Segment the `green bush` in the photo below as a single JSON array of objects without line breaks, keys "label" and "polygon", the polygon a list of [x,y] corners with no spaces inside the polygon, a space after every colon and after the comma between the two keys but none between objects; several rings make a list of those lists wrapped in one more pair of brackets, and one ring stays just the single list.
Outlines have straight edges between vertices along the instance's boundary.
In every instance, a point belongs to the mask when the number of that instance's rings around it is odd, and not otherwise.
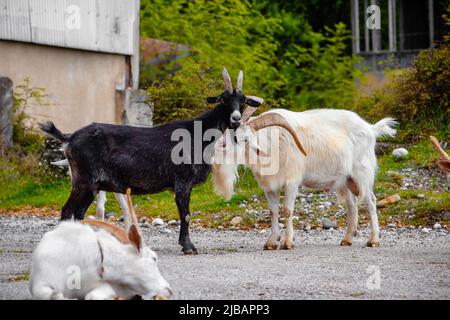
[{"label": "green bush", "polygon": [[[148,85],[149,99],[155,103],[155,122],[159,123],[171,120],[195,116],[205,109],[205,98],[211,94],[215,95],[221,91],[221,69],[225,66],[235,82],[239,69],[244,69],[244,93],[265,97],[268,106],[276,107],[280,106],[297,110],[322,107],[348,107],[352,104],[355,91],[354,78],[360,74],[355,67],[355,58],[348,54],[349,33],[344,24],[338,24],[331,28],[326,28],[324,33],[314,32],[301,12],[290,11],[269,1],[254,1],[232,0],[225,1],[189,0],[141,0],[141,35],[148,37],[157,38],[190,46],[189,55],[173,60],[164,67],[160,65],[144,70],[141,79],[144,86]],[[148,72],[155,72],[155,75],[149,75]]]}]

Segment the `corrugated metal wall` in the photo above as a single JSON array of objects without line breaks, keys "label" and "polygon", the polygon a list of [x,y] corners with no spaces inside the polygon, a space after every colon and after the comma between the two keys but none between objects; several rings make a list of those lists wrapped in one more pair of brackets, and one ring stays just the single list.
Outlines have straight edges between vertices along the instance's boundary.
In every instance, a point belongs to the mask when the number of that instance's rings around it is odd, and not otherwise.
[{"label": "corrugated metal wall", "polygon": [[138,41],[138,28],[136,28],[139,11],[139,1],[135,0],[0,0],[0,39],[11,40],[95,51],[133,55],[138,47],[134,44]]}]

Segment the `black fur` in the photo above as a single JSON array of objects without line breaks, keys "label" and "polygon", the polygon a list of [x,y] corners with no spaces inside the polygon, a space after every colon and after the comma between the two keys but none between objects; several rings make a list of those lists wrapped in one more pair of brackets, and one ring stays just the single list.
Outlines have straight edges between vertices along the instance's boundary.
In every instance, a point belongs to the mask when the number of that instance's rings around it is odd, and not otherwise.
[{"label": "black fur", "polygon": [[[197,253],[196,249],[189,239],[189,219],[190,215],[189,206],[191,190],[196,185],[204,182],[210,171],[210,166],[202,160],[202,164],[173,164],[171,157],[171,150],[179,141],[171,141],[172,132],[177,129],[183,128],[189,131],[193,141],[194,135],[194,121],[201,121],[203,133],[208,129],[215,128],[223,131],[230,126],[230,116],[233,111],[238,110],[242,113],[246,98],[241,92],[226,92],[214,99],[221,102],[214,109],[193,120],[176,121],[151,128],[144,128],[128,126],[95,123],[87,126],[69,135],[62,134],[52,123],[42,124],[40,129],[59,140],[68,143],[65,151],[72,170],[72,190],[69,198],[62,210],[61,219],[83,219],[85,212],[93,200],[96,193],[100,190],[121,193],[125,193],[127,188],[131,188],[134,194],[148,194],[157,193],[167,189],[175,192],[175,200],[179,212],[181,224],[179,242],[184,253]],[[211,142],[202,142],[202,151]],[[195,154],[192,140],[191,155]]]}]

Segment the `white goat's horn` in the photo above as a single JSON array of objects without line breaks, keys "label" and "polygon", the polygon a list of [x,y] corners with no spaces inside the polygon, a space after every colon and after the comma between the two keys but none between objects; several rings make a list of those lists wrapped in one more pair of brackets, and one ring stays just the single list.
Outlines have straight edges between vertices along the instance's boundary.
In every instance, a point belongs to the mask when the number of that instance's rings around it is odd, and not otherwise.
[{"label": "white goat's horn", "polygon": [[120,242],[124,244],[131,244],[130,240],[129,240],[127,232],[121,228],[111,224],[104,221],[96,220],[82,220],[82,223],[97,227],[106,230]]},{"label": "white goat's horn", "polygon": [[278,126],[283,128],[287,130],[292,136],[299,150],[306,156],[307,154],[294,130],[290,125],[287,120],[280,115],[275,113],[267,113],[259,116],[247,122],[247,126],[248,125],[256,131],[270,126]]},{"label": "white goat's horn", "polygon": [[138,225],[137,216],[135,212],[134,207],[132,203],[131,194],[131,190],[129,187],[126,191],[127,200],[130,214],[131,223],[136,225],[137,227]]},{"label": "white goat's horn", "polygon": [[237,80],[236,89],[236,91],[242,91],[243,83],[243,72],[244,71],[240,70]]},{"label": "white goat's horn", "polygon": [[443,149],[440,145],[439,141],[434,136],[430,136],[430,139],[435,149],[439,154],[440,155],[440,159],[446,160],[450,160],[450,158],[446,152]]},{"label": "white goat's horn", "polygon": [[246,122],[257,109],[257,108],[249,106],[247,106],[242,115],[242,122]]},{"label": "white goat's horn", "polygon": [[231,93],[233,92],[232,84],[231,79],[225,67],[224,66],[222,73],[223,78],[224,82],[224,87],[225,91],[227,91]]}]

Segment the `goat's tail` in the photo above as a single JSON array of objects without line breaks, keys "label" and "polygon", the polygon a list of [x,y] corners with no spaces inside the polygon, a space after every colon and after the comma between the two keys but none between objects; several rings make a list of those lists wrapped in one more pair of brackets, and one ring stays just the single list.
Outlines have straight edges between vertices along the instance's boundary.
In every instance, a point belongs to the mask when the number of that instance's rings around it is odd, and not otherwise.
[{"label": "goat's tail", "polygon": [[395,119],[389,117],[381,120],[372,126],[374,134],[375,134],[376,138],[380,137],[384,137],[388,136],[389,137],[393,137],[395,136],[397,131],[396,131],[395,127],[396,127],[398,123]]},{"label": "goat's tail", "polygon": [[47,121],[49,122],[43,123],[39,123],[39,125],[40,129],[46,133],[59,141],[64,143],[68,141],[70,137],[70,134],[64,134],[58,129],[56,127],[53,122]]}]

